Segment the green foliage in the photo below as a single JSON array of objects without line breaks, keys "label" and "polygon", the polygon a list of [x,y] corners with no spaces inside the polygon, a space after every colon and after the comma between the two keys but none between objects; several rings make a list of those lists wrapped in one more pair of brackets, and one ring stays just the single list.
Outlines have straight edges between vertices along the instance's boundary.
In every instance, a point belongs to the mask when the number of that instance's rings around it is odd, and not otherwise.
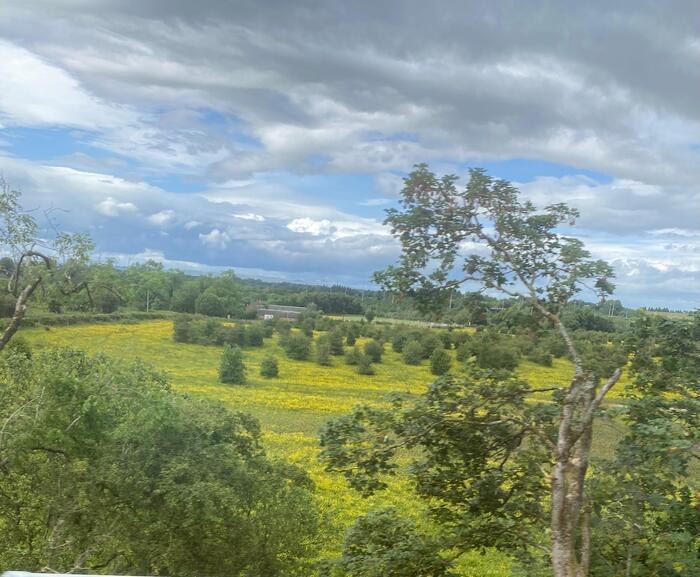
[{"label": "green foliage", "polygon": [[348,531],[343,548],[342,557],[333,565],[348,577],[440,577],[452,574],[448,570],[450,563],[439,554],[439,546],[433,538],[421,532],[411,520],[401,517],[394,509],[382,509],[370,513],[358,519]]},{"label": "green foliage", "polygon": [[302,333],[290,333],[284,340],[283,345],[285,352],[290,359],[302,361],[309,358],[311,351],[311,338]]},{"label": "green foliage", "polygon": [[383,352],[384,354],[384,347],[382,342],[373,339],[365,344],[363,348],[364,354],[368,356],[371,362],[376,363],[381,363]]},{"label": "green foliage", "polygon": [[371,310],[367,310],[364,316],[368,323],[372,323],[372,321],[376,318],[376,314],[375,312]]},{"label": "green foliage", "polygon": [[246,368],[244,364],[241,349],[237,346],[226,345],[224,348],[219,369],[219,381],[226,384],[236,384],[241,385],[246,383]]},{"label": "green foliage", "polygon": [[357,358],[357,372],[362,375],[373,375],[375,372],[372,366],[372,358],[369,354],[365,353],[360,353]]},{"label": "green foliage", "polygon": [[182,315],[175,318],[173,322],[173,339],[177,342],[185,343],[190,342],[192,338],[191,331],[191,327],[192,321],[190,317]]},{"label": "green foliage", "polygon": [[335,328],[329,332],[328,336],[330,349],[330,354],[337,356],[343,355],[345,353],[344,346],[344,338],[342,330],[339,328]]},{"label": "green foliage", "polygon": [[443,349],[435,349],[430,359],[430,367],[432,375],[442,375],[448,372],[451,367],[451,356]]},{"label": "green foliage", "polygon": [[49,350],[29,359],[17,356],[0,364],[0,422],[4,423],[0,457],[0,566],[35,571],[51,566],[53,571],[142,575],[228,575],[273,576],[309,574],[308,559],[315,555],[319,517],[311,482],[302,469],[267,458],[262,448],[258,423],[248,415],[226,411],[221,405],[173,392],[164,378],[141,364],[127,364],[68,350]]},{"label": "green foliage", "polygon": [[413,340],[415,341],[408,341],[403,347],[402,357],[405,363],[409,365],[418,365],[422,362],[423,358],[423,352],[424,350],[422,345],[420,342]]},{"label": "green foliage", "polygon": [[474,353],[474,348],[471,342],[464,342],[457,347],[456,352],[456,359],[461,362],[467,361]]},{"label": "green foliage", "polygon": [[443,348],[443,343],[441,339],[435,332],[431,331],[426,331],[421,338],[420,341],[422,348],[422,359],[429,359],[435,350],[439,348]]},{"label": "green foliage", "polygon": [[357,365],[362,354],[363,354],[360,349],[356,344],[345,356],[345,361],[347,365]]},{"label": "green foliage", "polygon": [[332,364],[331,359],[331,345],[328,339],[322,337],[317,340],[315,347],[315,359],[317,363],[322,366],[329,366]]},{"label": "green foliage", "polygon": [[277,359],[271,355],[267,355],[261,362],[260,369],[260,373],[262,377],[269,378],[273,378],[278,377],[279,373],[279,368]]},{"label": "green foliage", "polygon": [[568,310],[562,315],[562,319],[565,325],[572,330],[580,330],[606,332],[615,332],[615,325],[610,319],[602,316],[590,308],[576,308],[572,310]]}]

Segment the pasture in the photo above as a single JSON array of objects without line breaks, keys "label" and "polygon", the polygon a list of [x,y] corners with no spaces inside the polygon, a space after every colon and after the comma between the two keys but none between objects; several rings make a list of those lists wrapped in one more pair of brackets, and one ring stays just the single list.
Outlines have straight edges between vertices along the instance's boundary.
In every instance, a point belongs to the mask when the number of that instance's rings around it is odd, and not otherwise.
[{"label": "pasture", "polygon": [[[128,360],[143,359],[168,375],[173,386],[180,391],[219,400],[234,410],[251,413],[260,420],[266,445],[271,454],[285,458],[301,466],[312,475],[329,522],[325,554],[335,554],[339,550],[345,529],[360,514],[374,508],[393,506],[408,513],[416,513],[416,499],[412,497],[405,479],[396,479],[387,491],[366,500],[351,491],[340,476],[325,472],[317,460],[318,430],[330,417],[348,412],[356,403],[381,403],[389,392],[420,394],[433,379],[427,361],[417,366],[408,366],[387,346],[382,363],[375,365],[375,375],[360,375],[340,357],[333,357],[333,366],[323,368],[312,361],[293,361],[288,359],[275,338],[265,340],[264,347],[244,349],[244,357],[248,372],[248,384],[244,386],[221,385],[217,379],[221,347],[176,343],[172,337],[172,322],[167,319],[130,324],[97,324],[25,329],[22,333],[36,347],[69,346]],[[519,374],[539,386],[567,383],[572,373],[571,365],[564,359],[556,359],[550,369],[523,360],[518,369]],[[471,556],[464,560],[464,575],[499,577],[509,575],[509,561],[497,552],[482,556]],[[279,361],[279,378],[267,379],[259,375],[260,362],[271,353]],[[606,451],[610,434],[603,434],[599,450]]]}]

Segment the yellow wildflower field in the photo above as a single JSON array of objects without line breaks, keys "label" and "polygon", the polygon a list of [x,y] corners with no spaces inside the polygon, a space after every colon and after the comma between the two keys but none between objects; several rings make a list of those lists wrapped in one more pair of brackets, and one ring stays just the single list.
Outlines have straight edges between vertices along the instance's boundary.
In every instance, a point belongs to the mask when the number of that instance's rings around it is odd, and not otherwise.
[{"label": "yellow wildflower field", "polygon": [[[243,354],[248,373],[248,383],[244,386],[221,385],[217,379],[222,347],[177,343],[172,340],[172,321],[158,320],[131,324],[98,324],[29,329],[22,331],[35,347],[68,346],[128,360],[143,359],[168,375],[175,389],[219,400],[234,410],[249,412],[260,420],[266,445],[271,454],[290,460],[306,469],[315,481],[319,497],[332,525],[326,545],[326,554],[338,554],[345,530],[358,515],[377,507],[395,506],[409,514],[420,514],[420,506],[411,493],[408,478],[396,478],[387,491],[365,500],[349,489],[342,477],[325,472],[317,460],[319,428],[329,419],[349,411],[353,405],[364,403],[382,403],[387,394],[393,392],[420,394],[433,379],[427,361],[418,366],[408,366],[388,345],[381,364],[374,365],[375,375],[360,375],[340,357],[333,357],[331,367],[320,366],[311,361],[289,361],[275,339],[266,339],[263,347],[245,349]],[[494,552],[486,555],[467,555],[460,558],[460,573],[466,576],[500,577],[510,574],[510,563],[504,555]],[[567,360],[555,359],[553,367],[547,368],[524,361],[518,370],[521,376],[540,386],[567,384],[573,369]],[[278,358],[279,378],[267,379],[259,375],[260,361],[270,354]]]}]

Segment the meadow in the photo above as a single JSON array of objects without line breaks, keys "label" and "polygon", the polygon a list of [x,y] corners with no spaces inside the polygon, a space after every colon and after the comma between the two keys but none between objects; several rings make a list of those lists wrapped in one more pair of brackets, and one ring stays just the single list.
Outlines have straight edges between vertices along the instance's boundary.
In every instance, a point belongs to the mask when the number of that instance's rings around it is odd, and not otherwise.
[{"label": "meadow", "polygon": [[[311,361],[293,361],[288,359],[275,338],[265,339],[264,347],[244,349],[244,357],[248,372],[248,383],[244,386],[221,385],[217,378],[222,347],[177,343],[172,339],[172,322],[167,319],[128,324],[89,324],[64,327],[34,327],[21,332],[35,347],[68,346],[128,360],[142,359],[168,375],[172,384],[177,390],[218,400],[234,410],[248,412],[260,419],[267,449],[273,455],[285,458],[303,467],[314,479],[329,525],[324,555],[336,555],[342,543],[344,531],[358,515],[374,508],[394,506],[408,514],[420,513],[406,479],[396,478],[388,490],[365,500],[350,490],[340,476],[326,472],[317,460],[319,428],[330,418],[348,412],[355,404],[383,402],[388,393],[399,392],[411,395],[422,393],[433,379],[427,361],[417,366],[407,365],[388,345],[381,364],[374,365],[375,375],[360,375],[340,357],[333,357],[333,367],[323,367]],[[519,374],[539,386],[567,383],[573,373],[570,362],[556,358],[551,369],[524,360],[518,368]],[[510,562],[504,555],[494,552],[483,555],[471,555],[462,559],[462,574],[466,576],[501,577],[510,574]],[[279,360],[279,378],[267,379],[258,375],[261,359],[271,354]],[[598,450],[607,452],[611,434],[605,434]]]}]

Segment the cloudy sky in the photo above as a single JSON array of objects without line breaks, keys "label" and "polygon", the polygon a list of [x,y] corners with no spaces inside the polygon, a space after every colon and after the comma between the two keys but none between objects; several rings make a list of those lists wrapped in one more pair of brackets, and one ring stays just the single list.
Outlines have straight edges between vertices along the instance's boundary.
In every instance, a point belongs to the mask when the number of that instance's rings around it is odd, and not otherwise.
[{"label": "cloudy sky", "polygon": [[463,174],[473,165],[512,181],[540,204],[566,200],[584,214],[575,231],[597,255],[615,263],[620,297],[626,304],[695,308],[700,299],[700,5],[695,0],[666,2],[481,1],[401,2],[181,0],[0,0],[0,173],[23,192],[26,207],[56,207],[61,226],[69,230],[87,230],[96,241],[100,257],[112,256],[124,264],[154,257],[189,271],[234,267],[242,275],[367,286],[371,272],[393,261],[398,247],[381,224],[384,208],[395,206],[403,177],[415,162],[427,161],[436,171]]}]

